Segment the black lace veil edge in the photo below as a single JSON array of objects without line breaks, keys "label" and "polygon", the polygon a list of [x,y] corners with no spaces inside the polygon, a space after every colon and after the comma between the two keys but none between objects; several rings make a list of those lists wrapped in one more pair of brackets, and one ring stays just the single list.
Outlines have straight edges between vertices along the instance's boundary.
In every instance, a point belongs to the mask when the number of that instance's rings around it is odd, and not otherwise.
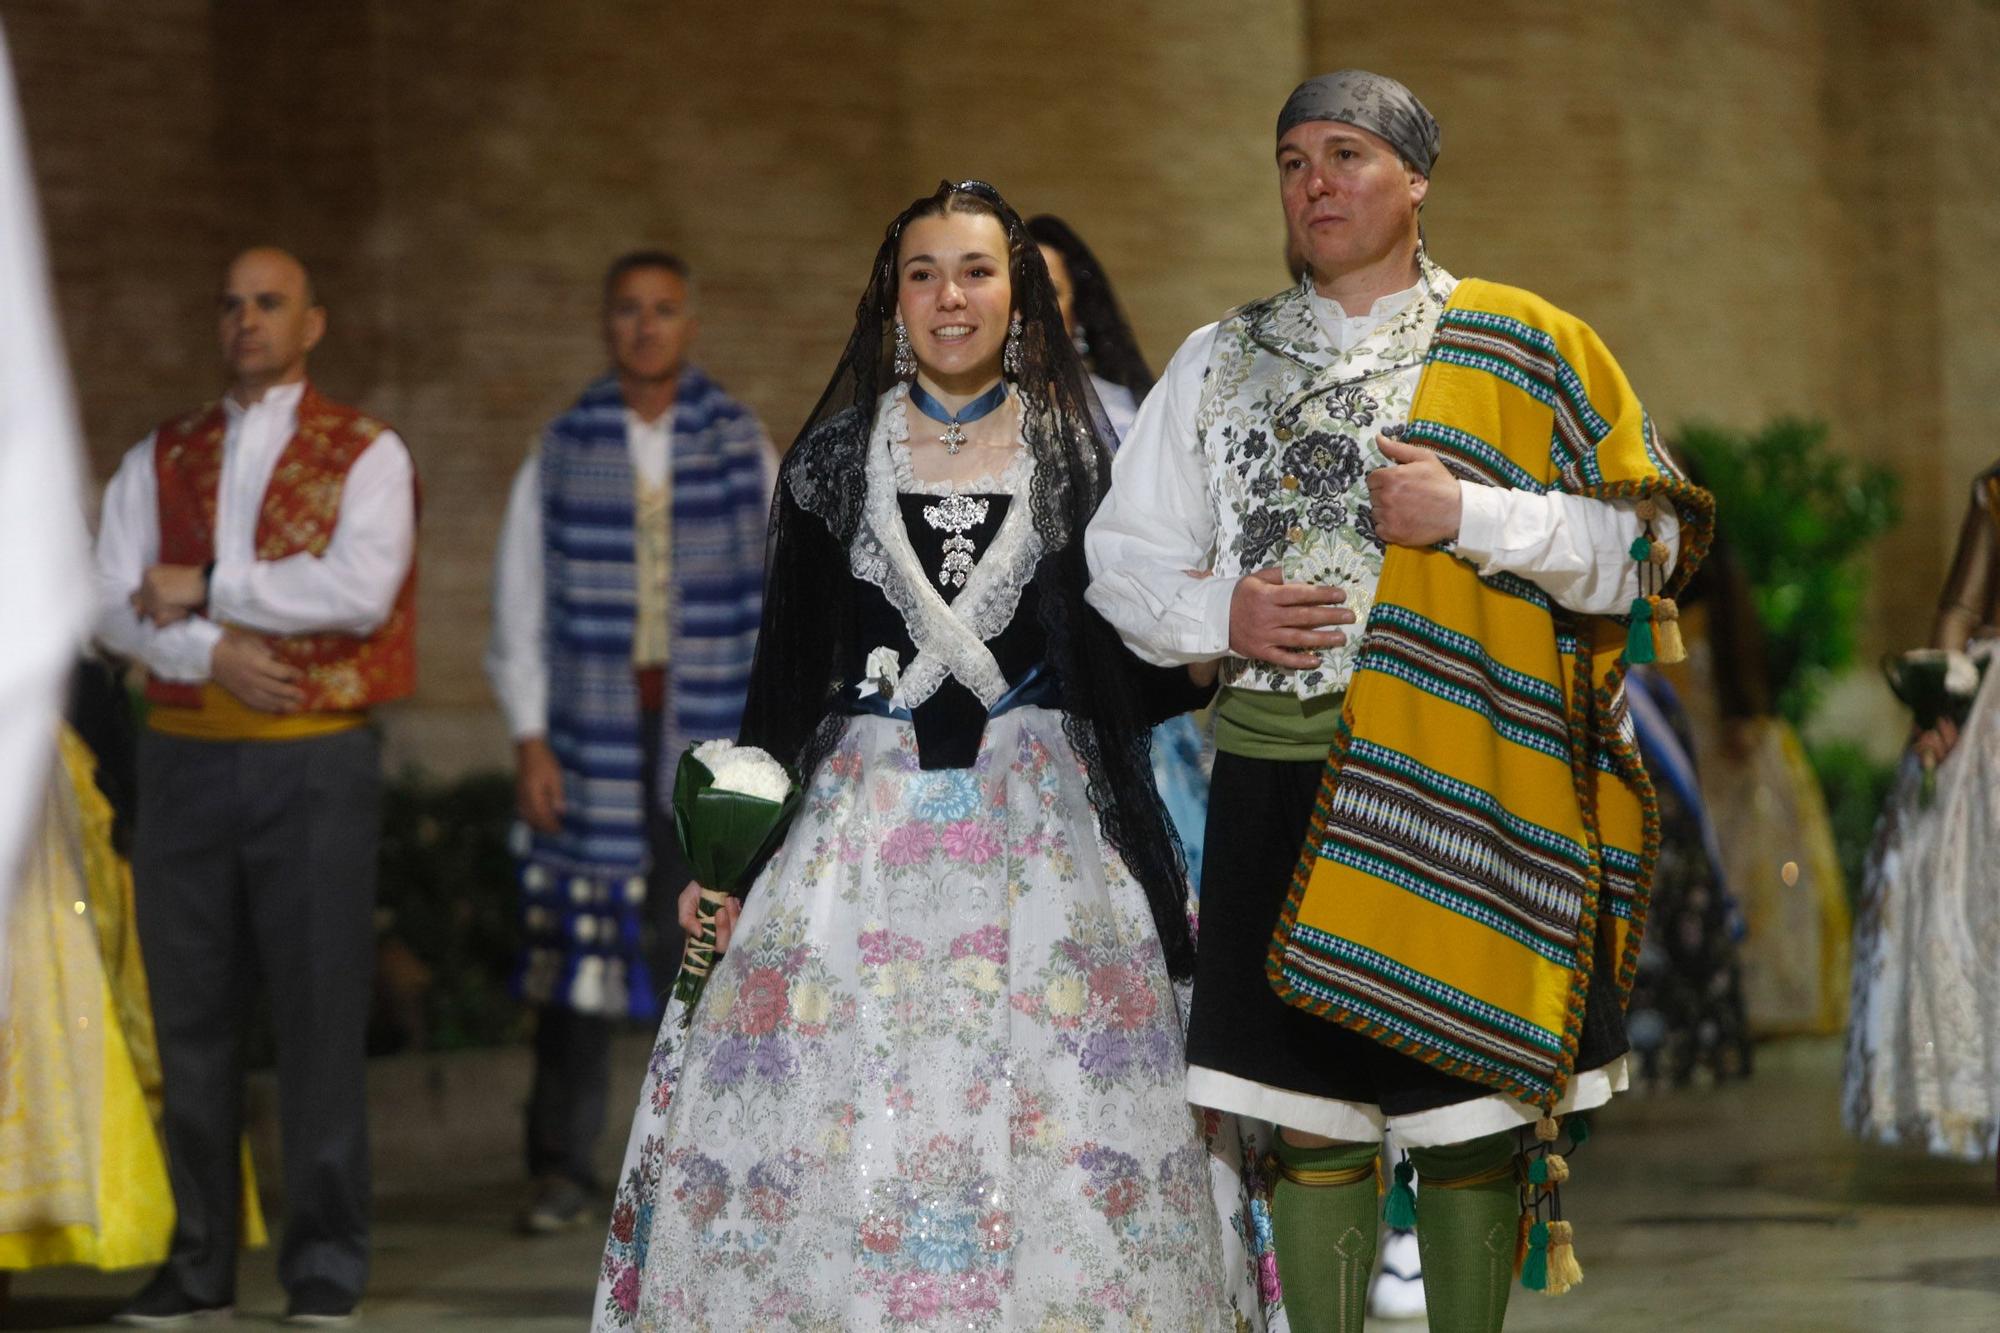
[{"label": "black lace veil edge", "polygon": [[1045,553],[1035,576],[1051,664],[1060,680],[1065,732],[1080,762],[1098,827],[1146,893],[1170,976],[1191,975],[1194,951],[1187,918],[1187,878],[1180,846],[1151,774],[1149,701],[1160,694],[1142,683],[1149,672],[1084,599],[1088,578],[1081,541],[1109,480],[1109,424],[1068,337],[1041,253],[1020,216],[987,184],[946,182],[905,209],[888,227],[857,308],[855,326],[838,366],[784,462],[774,500],[767,559],[764,614],[740,739],[767,749],[808,781],[843,732],[847,720],[838,705],[843,666],[853,656],[854,584],[846,552],[860,525],[866,492],[866,451],[878,399],[895,381],[891,348],[901,232],[909,222],[971,199],[998,218],[1007,233],[1014,307],[1022,317],[1017,370],[1010,376],[1022,398],[1024,438],[1036,461],[1027,504]]},{"label": "black lace veil edge", "polygon": [[1083,330],[1088,349],[1084,356],[1087,370],[1130,391],[1135,401],[1142,401],[1156,382],[1105,268],[1078,234],[1063,219],[1051,214],[1039,214],[1028,221],[1029,232],[1038,243],[1048,245],[1064,256],[1074,291],[1073,302],[1076,322]]}]

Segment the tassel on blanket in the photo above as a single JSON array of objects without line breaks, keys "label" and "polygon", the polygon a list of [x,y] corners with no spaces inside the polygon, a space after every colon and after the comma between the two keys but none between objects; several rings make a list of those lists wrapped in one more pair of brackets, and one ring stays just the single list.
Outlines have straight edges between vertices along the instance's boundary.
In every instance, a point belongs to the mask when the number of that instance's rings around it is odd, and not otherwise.
[{"label": "tassel on blanket", "polygon": [[1394,1168],[1394,1183],[1388,1192],[1384,1212],[1384,1221],[1391,1229],[1410,1230],[1417,1226],[1416,1196],[1411,1183],[1416,1171],[1406,1155]]},{"label": "tassel on blanket", "polygon": [[1537,1220],[1532,1223],[1528,1233],[1528,1247],[1519,1278],[1522,1286],[1528,1290],[1543,1291],[1548,1290],[1549,1278],[1549,1254],[1550,1224]]},{"label": "tassel on blanket", "polygon": [[1572,1223],[1558,1219],[1547,1224],[1549,1236],[1545,1293],[1551,1296],[1560,1295],[1582,1282],[1583,1273],[1574,1251]]},{"label": "tassel on blanket", "polygon": [[1678,621],[1679,615],[1677,604],[1672,598],[1661,596],[1652,599],[1653,607],[1652,617],[1655,643],[1655,660],[1661,664],[1674,664],[1686,660],[1686,649]]},{"label": "tassel on blanket", "polygon": [[1629,625],[1624,657],[1628,665],[1643,665],[1655,661],[1654,636],[1652,626],[1654,608],[1651,600],[1645,596],[1634,599],[1629,608]]},{"label": "tassel on blanket", "polygon": [[1550,1151],[1529,1164],[1527,1173],[1529,1181],[1536,1186],[1549,1187],[1559,1185],[1568,1179],[1570,1174],[1565,1157]]}]

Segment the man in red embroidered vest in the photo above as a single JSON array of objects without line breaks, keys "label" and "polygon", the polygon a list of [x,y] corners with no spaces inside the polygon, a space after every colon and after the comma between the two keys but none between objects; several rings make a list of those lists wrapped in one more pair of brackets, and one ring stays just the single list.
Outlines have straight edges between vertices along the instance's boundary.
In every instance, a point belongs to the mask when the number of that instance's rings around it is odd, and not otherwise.
[{"label": "man in red embroidered vest", "polygon": [[410,455],[393,430],[319,394],[306,378],[306,359],[326,328],[305,267],[282,250],[250,249],[229,266],[220,299],[220,345],[233,382],[223,400],[163,424],[128,453],[105,495],[96,560],[99,643],[145,666],[151,710],[139,757],[140,796],[133,851],[138,923],[148,969],[164,1075],[164,1130],[178,1216],[170,1260],[118,1320],[139,1326],[175,1323],[233,1306],[238,1232],[243,1017],[253,977],[266,980],[276,1034],[286,1201],[280,1271],[295,1322],[334,1322],[352,1314],[367,1278],[369,1186],[363,1043],[371,980],[380,793],[379,742],[366,710],[412,692],[417,486]]}]

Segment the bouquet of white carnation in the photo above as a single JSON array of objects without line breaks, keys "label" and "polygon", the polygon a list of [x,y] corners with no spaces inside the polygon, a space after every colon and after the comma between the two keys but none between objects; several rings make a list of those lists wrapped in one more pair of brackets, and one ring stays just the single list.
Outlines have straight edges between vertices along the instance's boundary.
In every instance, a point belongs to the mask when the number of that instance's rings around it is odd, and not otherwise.
[{"label": "bouquet of white carnation", "polygon": [[[1935,730],[1944,719],[1963,726],[1979,688],[1987,664],[1962,652],[1935,648],[1921,648],[1884,659],[1883,670],[1893,693],[1910,709],[1919,731]],[[1927,753],[1923,759],[1924,770],[1920,788],[1920,804],[1928,806],[1935,794],[1935,763]]]},{"label": "bouquet of white carnation", "polygon": [[741,892],[751,868],[759,864],[781,836],[797,803],[798,787],[785,767],[760,748],[718,740],[700,744],[683,755],[678,768],[673,803],[676,832],[694,878],[703,888],[697,913],[700,933],[688,942],[674,994],[684,1004],[683,1023],[689,1023],[713,962],[716,912],[728,894]]}]

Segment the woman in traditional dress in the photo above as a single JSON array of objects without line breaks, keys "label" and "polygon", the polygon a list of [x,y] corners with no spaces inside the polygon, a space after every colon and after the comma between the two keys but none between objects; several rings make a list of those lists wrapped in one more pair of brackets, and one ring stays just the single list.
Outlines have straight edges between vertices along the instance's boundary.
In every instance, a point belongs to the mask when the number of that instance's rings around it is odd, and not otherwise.
[{"label": "woman in traditional dress", "polygon": [[[2000,670],[1993,667],[2000,636],[2000,465],[1978,477],[1930,640],[1936,648],[1967,652],[1985,668],[1965,724],[1922,732],[1905,757],[1866,861],[1861,918],[1854,951],[1853,1010],[1846,1063],[1844,1110],[1847,1127],[1864,1140],[1968,1160],[1993,1159],[2000,1136],[2000,870]],[[1936,767],[1935,791],[1927,802],[1921,794],[1925,759]]]},{"label": "woman in traditional dress", "polygon": [[1653,667],[1639,666],[1627,673],[1626,696],[1641,756],[1656,793],[1660,833],[1644,940],[1628,1008],[1627,1031],[1639,1063],[1639,1081],[1653,1088],[1688,1086],[1700,1076],[1717,1082],[1748,1074],[1753,1059],[1739,966],[1740,916],[1728,891],[1720,845],[1699,785],[1686,712],[1668,680]]},{"label": "woman in traditional dress", "polygon": [[888,227],[841,366],[782,469],[764,618],[742,736],[790,765],[806,787],[795,822],[741,906],[722,911],[732,939],[684,1033],[678,1004],[664,1018],[615,1205],[595,1316],[600,1328],[1232,1328],[1204,1140],[1182,1094],[1181,1029],[1169,980],[1192,965],[1183,871],[1146,760],[1148,725],[1188,705],[1186,676],[1142,669],[1083,600],[1082,529],[1108,481],[1107,432],[1063,325],[1045,267],[1023,223],[986,184],[968,181],[917,200]]},{"label": "woman in traditional dress", "polygon": [[[1154,378],[1102,264],[1072,228],[1053,214],[1033,216],[1027,224],[1047,266],[1065,325],[1116,437],[1105,442],[1114,450],[1136,417],[1137,407],[1153,386]],[[1184,853],[1191,885],[1199,885],[1210,773],[1213,762],[1212,718],[1204,711],[1172,718],[1156,728],[1151,745],[1155,781],[1172,818]]]},{"label": "woman in traditional dress", "polygon": [[1700,787],[1720,850],[1723,875],[1746,928],[1737,949],[1745,1013],[1756,1038],[1838,1033],[1846,1020],[1851,914],[1826,802],[1797,731],[1772,705],[1763,633],[1744,568],[1724,533],[1719,533],[1681,602],[1688,657],[1684,663],[1660,668],[1686,709]]},{"label": "woman in traditional dress", "polygon": [[[104,663],[89,658],[73,674],[68,723],[59,731],[57,762],[48,780],[39,829],[20,868],[19,890],[0,945],[12,961],[0,1030],[0,1325],[13,1272],[49,1267],[86,1266],[109,1270],[155,1265],[166,1259],[176,1213],[158,1130],[162,1076],[134,913],[132,872],[125,856],[132,814],[134,725],[124,687]],[[261,1248],[268,1240],[246,1138],[241,1148],[244,1248]]]},{"label": "woman in traditional dress", "polygon": [[21,869],[20,892],[3,942],[12,957],[12,998],[0,1029],[0,1305],[10,1272],[60,1264],[120,1269],[163,1261],[175,1220],[171,1190],[147,1097],[159,1088],[151,1022],[132,918],[130,871],[111,846],[112,807],[93,782],[94,758],[75,732],[64,726],[39,829]]},{"label": "woman in traditional dress", "polygon": [[1043,213],[1030,219],[1027,224],[1046,264],[1066,328],[1117,439],[1105,441],[1114,450],[1155,381],[1103,266],[1078,234],[1059,217]]}]

